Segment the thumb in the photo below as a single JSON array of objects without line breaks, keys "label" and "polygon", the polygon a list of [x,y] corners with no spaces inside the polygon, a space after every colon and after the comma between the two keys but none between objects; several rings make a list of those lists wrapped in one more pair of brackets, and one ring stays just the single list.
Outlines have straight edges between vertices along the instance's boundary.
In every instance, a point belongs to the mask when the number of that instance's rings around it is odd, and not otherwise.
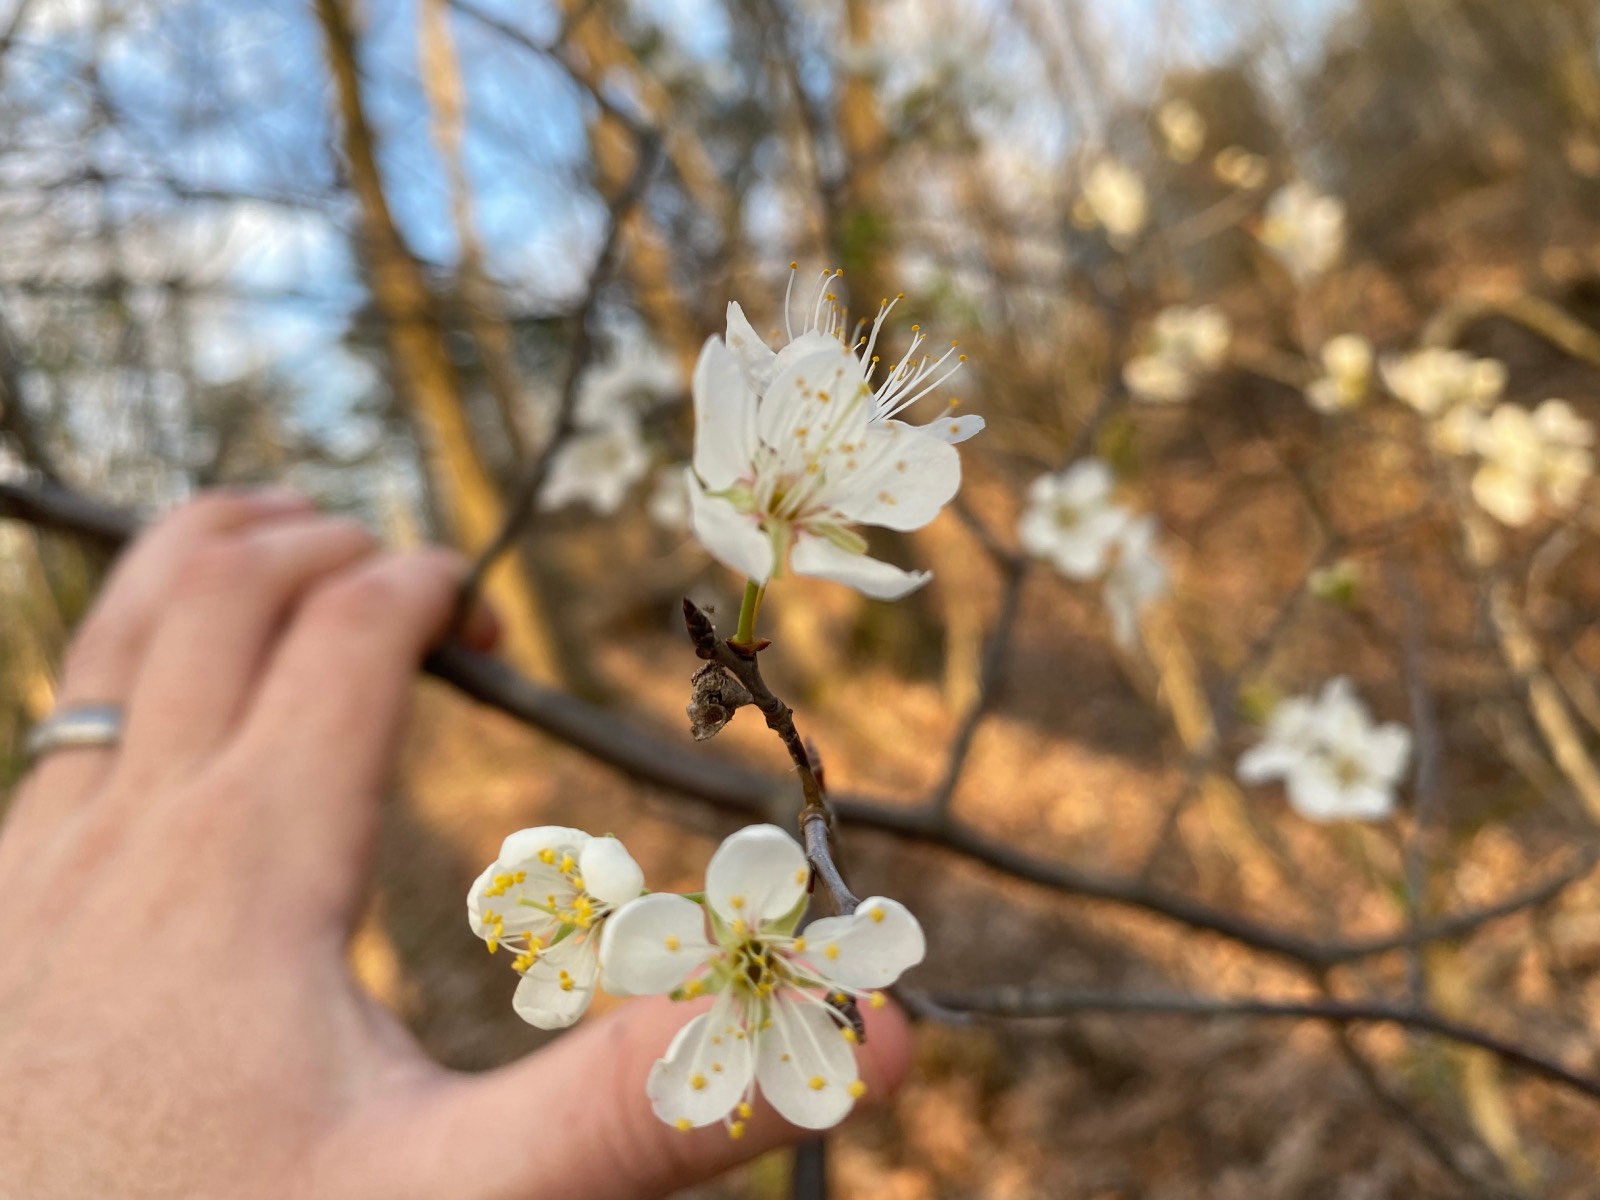
[{"label": "thumb", "polygon": [[[413,1161],[403,1188],[407,1195],[475,1200],[558,1200],[581,1195],[587,1200],[645,1200],[712,1177],[772,1149],[813,1137],[815,1132],[794,1128],[759,1100],[743,1137],[734,1140],[720,1123],[683,1133],[657,1119],[645,1092],[646,1077],[679,1029],[706,1006],[657,999],[639,999],[576,1030],[518,1063],[479,1077],[457,1077],[418,1109],[405,1141]],[[903,1080],[911,1059],[909,1032],[904,1015],[892,1005],[865,1013],[868,1036],[858,1052],[866,1106],[886,1098]]]}]

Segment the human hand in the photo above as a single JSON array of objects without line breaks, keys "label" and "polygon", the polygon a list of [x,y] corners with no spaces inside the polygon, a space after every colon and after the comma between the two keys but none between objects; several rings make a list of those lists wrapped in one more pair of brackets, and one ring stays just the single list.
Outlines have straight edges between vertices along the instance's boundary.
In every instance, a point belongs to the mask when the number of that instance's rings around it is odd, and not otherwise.
[{"label": "human hand", "polygon": [[[636,1001],[513,1065],[480,1077],[436,1065],[350,975],[344,947],[365,893],[379,811],[419,660],[446,627],[464,565],[450,552],[385,553],[353,522],[318,515],[292,494],[210,493],[151,527],[121,560],[68,655],[60,704],[112,703],[126,710],[120,747],[56,751],[22,782],[0,836],[0,1192],[6,1198],[264,1197],[305,1199],[612,1200],[659,1195],[801,1136],[763,1108],[736,1143],[714,1128],[682,1135],[651,1115],[643,1081],[689,1012],[668,1002]],[[903,1021],[892,1009],[875,1013],[861,1062],[870,1095],[883,1096],[904,1072],[909,1047]],[[466,636],[485,639],[489,618],[479,613]]]}]

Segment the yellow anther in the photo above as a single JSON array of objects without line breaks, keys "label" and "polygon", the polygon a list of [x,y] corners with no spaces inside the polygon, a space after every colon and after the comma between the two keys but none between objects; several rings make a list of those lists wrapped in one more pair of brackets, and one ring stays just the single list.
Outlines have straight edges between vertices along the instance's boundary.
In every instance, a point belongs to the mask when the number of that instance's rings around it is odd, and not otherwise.
[{"label": "yellow anther", "polygon": [[664,940],[665,948],[669,951],[677,951],[681,945],[680,940],[674,935],[668,935]]},{"label": "yellow anther", "polygon": [[678,1131],[688,1133],[693,1127],[692,1123],[687,1117],[681,1117],[673,1124]]},{"label": "yellow anther", "polygon": [[864,1096],[867,1090],[866,1084],[860,1080],[856,1080],[849,1085],[848,1091],[851,1097],[855,1099],[859,1099]]},{"label": "yellow anther", "polygon": [[896,296],[896,300],[901,300],[905,299],[905,293],[899,291]]},{"label": "yellow anther", "polygon": [[713,1074],[720,1074],[724,1072],[724,1066],[719,1062],[714,1062],[712,1065]]},{"label": "yellow anther", "polygon": [[870,916],[873,922],[877,923],[881,923],[885,920],[886,912],[881,908],[875,908],[870,911]]},{"label": "yellow anther", "polygon": [[830,960],[836,960],[839,956],[840,952],[837,944],[829,944],[824,951],[826,957]]},{"label": "yellow anther", "polygon": [[547,865],[552,865],[556,862],[554,850],[549,848],[541,850],[538,854],[540,861]]},{"label": "yellow anther", "polygon": [[746,1132],[746,1127],[743,1121],[734,1121],[728,1127],[728,1134],[730,1138],[736,1140],[742,1138]]},{"label": "yellow anther", "polygon": [[834,273],[835,277],[842,277],[844,271],[842,267],[835,269]]},{"label": "yellow anther", "polygon": [[684,992],[687,997],[698,997],[704,992],[703,984],[698,980],[694,980],[685,985]]},{"label": "yellow anther", "polygon": [[797,937],[794,942],[793,949],[796,953],[803,953],[807,945],[807,940],[803,937]]},{"label": "yellow anther", "polygon": [[704,1075],[697,1073],[690,1077],[689,1084],[692,1089],[698,1091],[703,1090],[707,1085],[707,1080]]},{"label": "yellow anther", "polygon": [[913,324],[911,327],[912,332],[915,333],[920,332],[920,324]]},{"label": "yellow anther", "polygon": [[573,875],[570,880],[571,884],[575,891],[582,892],[584,889],[584,883],[581,875]]},{"label": "yellow anther", "polygon": [[887,1000],[883,993],[875,991],[871,993],[868,998],[870,1007],[877,1009],[882,1009],[887,1004]]},{"label": "yellow anther", "polygon": [[567,992],[574,990],[575,986],[575,982],[566,971],[561,971],[559,977],[559,986],[562,991]]},{"label": "yellow anther", "polygon": [[744,920],[740,919],[733,922],[731,928],[733,933],[737,936],[743,937],[748,934],[749,930],[747,923]]},{"label": "yellow anther", "polygon": [[958,363],[964,363],[967,361],[967,357],[964,353],[958,356]]},{"label": "yellow anther", "polygon": [[738,1115],[743,1119],[749,1119],[753,1114],[753,1110],[750,1104],[746,1102],[741,1102],[737,1108]]},{"label": "yellow anther", "polygon": [[569,853],[564,853],[560,861],[559,870],[564,874],[573,870],[577,863]]},{"label": "yellow anther", "polygon": [[846,1026],[841,1028],[841,1035],[846,1042],[853,1045],[859,1043],[859,1037],[853,1027]]},{"label": "yellow anther", "polygon": [[520,884],[526,881],[526,871],[522,870],[518,870],[513,874],[512,879],[515,884]]},{"label": "yellow anther", "polygon": [[800,868],[795,872],[794,881],[797,885],[803,885],[806,881],[808,877],[808,868]]},{"label": "yellow anther", "polygon": [[790,266],[791,270],[798,270],[798,261],[791,261]]},{"label": "yellow anther", "polygon": [[820,1076],[813,1076],[808,1082],[808,1086],[815,1091],[820,1091],[824,1089],[826,1085],[826,1080]]},{"label": "yellow anther", "polygon": [[486,940],[489,953],[494,954],[498,948],[498,937],[492,934]]}]

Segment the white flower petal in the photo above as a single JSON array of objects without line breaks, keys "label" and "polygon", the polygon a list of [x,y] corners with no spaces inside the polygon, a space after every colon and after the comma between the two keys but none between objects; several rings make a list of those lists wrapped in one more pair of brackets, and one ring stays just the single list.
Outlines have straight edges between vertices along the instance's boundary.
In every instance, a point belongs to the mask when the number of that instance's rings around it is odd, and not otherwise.
[{"label": "white flower petal", "polygon": [[746,382],[739,361],[718,336],[706,341],[695,368],[692,386],[695,420],[693,466],[702,481],[714,491],[731,486],[748,470],[755,450],[755,422],[756,396]]},{"label": "white flower petal", "polygon": [[677,988],[716,951],[706,936],[706,916],[701,906],[683,896],[666,893],[657,893],[636,899],[608,917],[602,927],[599,954],[605,990],[618,996],[667,994]]},{"label": "white flower petal", "polygon": [[1075,508],[1083,508],[1100,505],[1108,500],[1115,486],[1115,477],[1109,464],[1098,458],[1081,459],[1054,477],[1057,482],[1054,499],[1059,503]]},{"label": "white flower petal", "polygon": [[802,456],[804,439],[798,431],[809,430],[814,440],[826,431],[835,446],[859,442],[866,431],[872,412],[871,398],[858,362],[842,344],[824,337],[824,344],[794,359],[781,370],[761,398],[756,415],[756,429],[762,442],[784,455]]},{"label": "white flower petal", "polygon": [[695,1127],[707,1125],[726,1117],[744,1097],[754,1072],[750,1041],[735,1022],[731,999],[724,993],[710,1011],[692,1019],[677,1034],[663,1058],[653,1066],[645,1089],[657,1117],[671,1125],[683,1120]]},{"label": "white flower petal", "polygon": [[748,826],[727,838],[712,856],[706,874],[706,900],[714,912],[726,922],[742,920],[753,929],[760,923],[777,920],[789,914],[805,894],[810,872],[803,851],[793,837],[775,825]]},{"label": "white flower petal", "polygon": [[898,600],[926,583],[933,577],[929,571],[907,571],[863,554],[856,554],[835,545],[823,538],[802,534],[797,539],[791,555],[791,566],[796,573],[827,579],[847,585],[874,599]]},{"label": "white flower petal", "polygon": [[1367,768],[1378,781],[1391,786],[1399,780],[1409,757],[1412,738],[1408,729],[1396,723],[1387,723],[1369,733],[1364,755]]},{"label": "white flower petal", "polygon": [[849,917],[831,917],[812,922],[805,930],[806,957],[824,977],[850,988],[881,988],[892,984],[904,971],[921,962],[926,950],[925,936],[914,916],[900,902],[882,897],[868,897]]},{"label": "white flower petal", "polygon": [[765,583],[774,571],[774,554],[772,542],[752,516],[742,513],[726,500],[708,494],[697,480],[690,479],[687,486],[692,531],[705,549],[714,557],[735,572],[759,583]]},{"label": "white flower petal", "polygon": [[799,1000],[781,993],[773,999],[771,1025],[760,1037],[756,1065],[757,1082],[770,1103],[787,1121],[802,1128],[819,1129],[834,1126],[848,1114],[854,1103],[852,1088],[858,1078],[855,1056],[840,1027],[821,1002],[811,999]]},{"label": "white flower petal", "polygon": [[541,852],[548,849],[559,855],[563,852],[570,852],[576,857],[592,836],[586,832],[575,828],[556,826],[543,826],[516,831],[504,838],[498,857],[499,862],[509,868],[523,868],[537,863]]},{"label": "white flower petal", "polygon": [[1299,748],[1269,741],[1250,749],[1241,756],[1236,767],[1236,774],[1239,780],[1247,785],[1258,784],[1277,778],[1284,778],[1304,760],[1305,752]]},{"label": "white flower petal", "polygon": [[596,955],[588,939],[569,938],[543,951],[522,978],[514,995],[513,1008],[523,1020],[541,1029],[558,1029],[570,1026],[584,1013],[593,997],[597,971]]},{"label": "white flower petal", "polygon": [[851,457],[837,485],[840,489],[834,500],[834,511],[847,522],[871,524],[902,531],[918,529],[932,521],[958,491],[961,479],[960,456],[951,443],[924,434],[919,428],[894,420],[875,422],[866,431],[860,449]]},{"label": "white flower petal", "polygon": [[986,424],[985,418],[976,414],[964,414],[957,416],[947,415],[915,428],[929,435],[954,445],[969,439],[984,429]]},{"label": "white flower petal", "polygon": [[587,843],[578,857],[578,865],[585,891],[592,897],[606,905],[619,906],[639,897],[644,887],[643,871],[618,839],[611,837],[595,837]]},{"label": "white flower petal", "polygon": [[764,390],[770,381],[773,364],[777,356],[750,323],[737,302],[729,302],[726,314],[726,343],[743,370],[752,388],[758,393]]}]

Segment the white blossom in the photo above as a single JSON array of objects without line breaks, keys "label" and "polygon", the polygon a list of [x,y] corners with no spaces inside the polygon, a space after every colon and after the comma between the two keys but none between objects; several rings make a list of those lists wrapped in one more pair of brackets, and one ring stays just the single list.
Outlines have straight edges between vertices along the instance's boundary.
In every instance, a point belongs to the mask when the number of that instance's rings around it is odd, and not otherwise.
[{"label": "white blossom", "polygon": [[1541,502],[1558,511],[1571,511],[1579,501],[1583,487],[1594,472],[1593,444],[1595,439],[1594,425],[1578,417],[1564,400],[1546,400],[1532,412],[1512,404],[1500,404],[1475,431],[1474,447],[1483,460],[1471,480],[1474,498],[1490,514],[1507,525],[1522,526],[1534,518]]},{"label": "white blossom", "polygon": [[1148,204],[1146,190],[1140,176],[1120,160],[1107,156],[1095,160],[1085,173],[1082,198],[1089,213],[1104,229],[1111,244],[1120,249],[1128,247],[1142,230],[1148,218]]},{"label": "white blossom", "polygon": [[598,976],[598,934],[612,911],[641,895],[643,873],[617,838],[592,836],[580,830],[556,826],[523,829],[506,837],[498,855],[473,884],[467,899],[469,923],[494,954],[502,945],[516,952],[512,964],[521,977],[512,1006],[523,1019],[542,1029],[563,1028],[575,1022],[589,1006]]},{"label": "white blossom", "polygon": [[918,922],[898,901],[867,897],[853,915],[816,920],[799,936],[795,932],[806,905],[809,868],[800,846],[780,828],[761,824],[728,837],[708,865],[703,905],[681,895],[655,894],[634,901],[608,921],[600,951],[604,987],[617,995],[714,996],[712,1008],[688,1021],[648,1076],[647,1093],[658,1118],[684,1131],[722,1121],[734,1137],[742,1135],[758,1087],[779,1114],[795,1125],[819,1130],[840,1122],[863,1092],[852,1047],[858,1039],[844,1006],[856,999],[880,1007],[883,989],[923,958],[926,943]]},{"label": "white blossom", "polygon": [[539,508],[550,511],[581,501],[603,516],[615,513],[632,487],[650,469],[650,455],[641,438],[637,417],[629,411],[618,411],[600,424],[575,430],[558,448],[539,496]]},{"label": "white blossom", "polygon": [[647,512],[654,524],[671,533],[686,533],[689,528],[690,467],[686,464],[679,463],[658,468],[650,495],[646,503]]},{"label": "white blossom", "polygon": [[1207,123],[1193,104],[1183,99],[1172,99],[1163,104],[1157,112],[1157,123],[1168,157],[1180,164],[1192,163],[1203,149],[1207,133]]},{"label": "white blossom", "polygon": [[1030,485],[1027,504],[1019,523],[1019,540],[1027,553],[1046,560],[1065,577],[1082,581],[1099,576],[1105,568],[1113,544],[1122,527],[1131,519],[1127,510],[1113,501],[1114,478],[1108,465],[1099,459],[1085,459],[1059,473],[1042,475]]},{"label": "white blossom", "polygon": [[1103,594],[1115,641],[1124,648],[1131,648],[1138,640],[1139,618],[1144,609],[1169,593],[1171,587],[1169,570],[1155,543],[1158,530],[1154,517],[1147,516],[1125,522],[1118,531],[1111,548],[1111,564],[1104,578]]},{"label": "white blossom", "polygon": [[597,428],[623,415],[633,416],[661,402],[681,395],[684,381],[678,364],[670,353],[643,334],[629,333],[615,336],[609,357],[589,366],[579,380],[575,411],[576,423],[585,428]]},{"label": "white blossom", "polygon": [[1268,201],[1258,236],[1260,240],[1285,266],[1297,282],[1305,283],[1326,272],[1336,263],[1342,253],[1345,239],[1345,210],[1343,202],[1336,197],[1321,193],[1305,181],[1295,181],[1279,189]]},{"label": "white blossom", "polygon": [[798,335],[785,315],[788,343],[775,353],[755,332],[737,304],[729,304],[727,337],[706,341],[693,380],[696,432],[690,495],[691,524],[697,537],[717,559],[761,585],[787,570],[844,583],[878,599],[897,599],[924,584],[931,573],[907,571],[868,556],[858,524],[912,531],[929,523],[960,487],[960,459],[953,446],[983,428],[982,417],[946,415],[919,427],[896,417],[938,387],[963,361],[953,347],[937,359],[920,352],[926,337],[917,325],[907,352],[879,381],[876,349],[884,321],[899,299],[883,302],[871,329],[850,346],[847,318],[833,295],[820,288]]},{"label": "white blossom", "polygon": [[1311,406],[1320,412],[1331,414],[1349,411],[1361,406],[1367,398],[1370,388],[1374,361],[1374,352],[1370,342],[1360,335],[1346,334],[1330,339],[1319,352],[1324,374],[1307,387],[1307,399]]},{"label": "white blossom", "polygon": [[1396,396],[1430,421],[1430,441],[1445,453],[1466,454],[1472,450],[1484,413],[1494,404],[1506,383],[1506,368],[1495,359],[1476,359],[1460,351],[1429,347],[1399,358],[1387,358],[1379,365],[1386,386]]},{"label": "white blossom", "polygon": [[1315,701],[1308,697],[1291,698],[1278,705],[1270,716],[1263,741],[1242,756],[1236,770],[1241,781],[1250,784],[1283,778],[1291,806],[1302,816],[1320,822],[1348,819],[1376,820],[1393,811],[1396,792],[1410,752],[1411,736],[1405,727],[1396,723],[1375,724],[1347,678],[1341,677],[1329,682]]},{"label": "white blossom", "polygon": [[1231,339],[1231,325],[1225,314],[1213,305],[1196,307],[1173,306],[1162,310],[1154,320],[1143,352],[1130,360],[1123,369],[1123,381],[1137,399],[1153,403],[1181,403],[1191,398],[1202,375],[1224,362]]}]

